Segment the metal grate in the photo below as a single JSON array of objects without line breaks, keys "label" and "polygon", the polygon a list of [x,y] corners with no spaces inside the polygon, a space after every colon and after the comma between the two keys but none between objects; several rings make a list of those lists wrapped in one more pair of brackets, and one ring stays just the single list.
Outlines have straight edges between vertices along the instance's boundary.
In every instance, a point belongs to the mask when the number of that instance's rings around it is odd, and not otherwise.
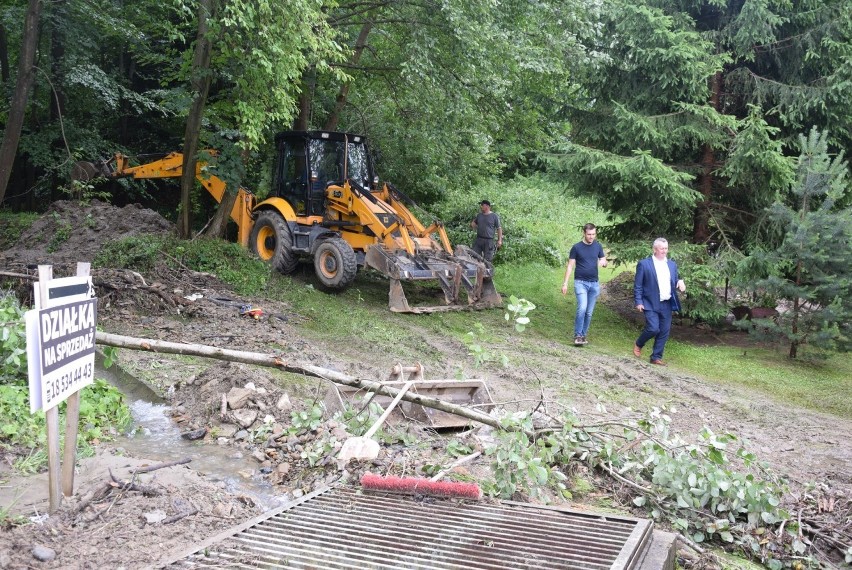
[{"label": "metal grate", "polygon": [[172,559],[174,567],[215,568],[371,569],[574,569],[581,570],[637,568],[646,544],[650,539],[653,525],[650,521],[514,503],[465,502],[370,493],[344,488],[323,490],[271,512],[206,542],[193,551]]}]

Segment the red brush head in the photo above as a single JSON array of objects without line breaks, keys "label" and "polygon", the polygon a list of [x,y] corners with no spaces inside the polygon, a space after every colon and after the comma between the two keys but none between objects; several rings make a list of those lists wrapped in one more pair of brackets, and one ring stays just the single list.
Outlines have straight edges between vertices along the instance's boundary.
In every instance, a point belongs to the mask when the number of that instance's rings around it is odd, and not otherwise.
[{"label": "red brush head", "polygon": [[419,495],[425,495],[455,498],[464,498],[477,500],[482,498],[482,490],[474,483],[450,482],[436,482],[421,478],[401,478],[392,476],[384,477],[366,472],[360,479],[362,487],[369,490]]}]

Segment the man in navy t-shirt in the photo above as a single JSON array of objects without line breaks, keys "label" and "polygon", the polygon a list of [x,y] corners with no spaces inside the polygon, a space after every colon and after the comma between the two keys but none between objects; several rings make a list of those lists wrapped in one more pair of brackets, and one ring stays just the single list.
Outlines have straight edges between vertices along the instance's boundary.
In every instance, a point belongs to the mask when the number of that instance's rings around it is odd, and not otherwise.
[{"label": "man in navy t-shirt", "polygon": [[562,288],[563,295],[567,294],[569,280],[572,270],[576,269],[574,279],[574,288],[577,301],[577,309],[574,327],[574,344],[580,346],[587,344],[587,335],[596,301],[600,291],[600,285],[598,279],[598,267],[607,267],[607,261],[602,246],[596,239],[596,228],[594,224],[588,223],[583,227],[584,235],[583,240],[573,245],[570,251],[565,277]]}]

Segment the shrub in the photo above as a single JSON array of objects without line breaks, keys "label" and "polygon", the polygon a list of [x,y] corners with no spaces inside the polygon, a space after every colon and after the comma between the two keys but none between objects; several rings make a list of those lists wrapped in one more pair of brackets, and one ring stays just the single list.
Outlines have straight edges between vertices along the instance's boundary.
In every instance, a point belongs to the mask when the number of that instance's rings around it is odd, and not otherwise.
[{"label": "shrub", "polygon": [[24,320],[24,313],[16,297],[9,291],[0,293],[0,334],[0,385],[26,383],[26,334]]}]

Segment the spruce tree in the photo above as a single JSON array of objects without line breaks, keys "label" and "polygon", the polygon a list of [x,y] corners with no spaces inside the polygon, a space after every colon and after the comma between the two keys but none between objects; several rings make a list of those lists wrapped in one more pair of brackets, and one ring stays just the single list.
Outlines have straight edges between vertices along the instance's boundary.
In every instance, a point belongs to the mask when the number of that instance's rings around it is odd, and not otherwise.
[{"label": "spruce tree", "polygon": [[808,137],[800,136],[801,153],[796,168],[796,182],[792,189],[792,200],[775,202],[767,211],[767,220],[776,230],[778,238],[774,247],[757,251],[744,263],[741,276],[746,280],[759,277],[752,285],[757,290],[782,302],[782,309],[776,319],[758,319],[753,328],[754,334],[763,338],[785,338],[789,343],[789,357],[797,358],[799,346],[810,345],[823,349],[847,352],[852,348],[852,226],[852,207],[842,205],[848,202],[847,165],[841,154],[832,159],[828,150],[829,135],[814,128]]},{"label": "spruce tree", "polygon": [[594,195],[613,215],[613,228],[620,236],[647,238],[652,235],[689,236],[696,243],[715,241],[747,249],[758,239],[752,231],[760,214],[794,181],[792,166],[798,134],[815,125],[821,129],[831,126],[830,149],[840,149],[852,146],[852,118],[847,101],[852,78],[852,13],[847,0],[760,0],[603,0],[597,7],[600,24],[593,33],[579,37],[588,55],[576,65],[586,104],[567,108],[573,132],[550,158],[550,164],[579,191]]}]

